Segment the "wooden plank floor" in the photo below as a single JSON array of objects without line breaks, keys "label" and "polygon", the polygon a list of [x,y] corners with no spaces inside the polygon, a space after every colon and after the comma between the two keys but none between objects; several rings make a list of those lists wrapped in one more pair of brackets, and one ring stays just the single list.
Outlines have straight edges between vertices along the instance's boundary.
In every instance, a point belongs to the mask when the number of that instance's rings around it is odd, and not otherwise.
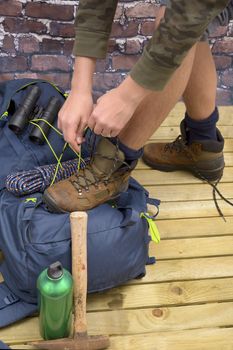
[{"label": "wooden plank floor", "polygon": [[[150,251],[157,259],[156,265],[147,267],[147,276],[142,280],[132,281],[126,285],[116,288],[104,293],[88,296],[88,326],[90,334],[109,334],[111,338],[111,350],[233,350],[233,209],[220,200],[219,203],[226,217],[226,222],[218,216],[212,197],[212,191],[209,185],[204,183],[184,172],[164,173],[152,170],[140,162],[133,176],[149,189],[151,195],[162,200],[159,217],[157,221],[162,240],[159,245],[151,244]],[[219,188],[227,198],[233,199],[233,107],[221,107],[221,118],[219,122],[219,127],[226,139],[225,148],[225,154],[226,166],[224,175]],[[39,339],[38,318],[34,316],[0,331],[0,338],[9,344],[15,349],[33,349],[25,342]],[[180,118],[184,112],[183,104],[178,104],[159,130],[154,135],[150,141],[159,140],[168,140],[174,138],[178,135]]]}]

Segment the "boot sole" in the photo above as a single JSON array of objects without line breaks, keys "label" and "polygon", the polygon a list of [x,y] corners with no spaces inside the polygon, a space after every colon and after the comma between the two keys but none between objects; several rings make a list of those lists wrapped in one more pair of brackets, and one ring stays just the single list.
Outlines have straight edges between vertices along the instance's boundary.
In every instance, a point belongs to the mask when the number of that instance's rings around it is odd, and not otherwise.
[{"label": "boot sole", "polygon": [[[66,211],[60,208],[56,203],[52,197],[45,191],[42,197],[42,200],[43,202],[46,206],[49,212],[54,213],[68,213],[68,211]],[[113,194],[108,200],[98,204],[95,206],[90,208],[82,209],[82,211],[85,211],[93,208],[104,203],[115,200],[116,199],[120,196],[121,193],[127,191],[128,187],[128,182],[124,184],[120,190],[120,192]]]},{"label": "boot sole", "polygon": [[153,163],[149,161],[145,158],[143,158],[144,163],[154,169],[157,170],[165,172],[169,172],[181,170],[187,171],[191,173],[197,178],[201,179],[201,180],[205,179],[211,181],[215,181],[221,178],[223,174],[224,167],[225,165],[223,160],[223,165],[221,165],[221,167],[209,170],[196,167],[196,171],[194,170],[192,166],[190,166],[174,165]]}]

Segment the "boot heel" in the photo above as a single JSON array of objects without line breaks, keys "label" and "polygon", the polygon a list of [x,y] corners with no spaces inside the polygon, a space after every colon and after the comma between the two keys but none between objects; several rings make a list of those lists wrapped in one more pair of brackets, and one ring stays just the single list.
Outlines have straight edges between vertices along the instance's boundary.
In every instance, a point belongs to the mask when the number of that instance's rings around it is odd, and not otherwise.
[{"label": "boot heel", "polygon": [[205,179],[211,181],[216,181],[222,177],[224,168],[220,167],[222,168],[211,170],[204,170],[198,169],[198,170],[195,174],[195,176],[201,179]]},{"label": "boot heel", "polygon": [[[225,165],[224,158],[222,157],[209,162],[206,162],[206,164],[200,164],[200,162],[196,168],[197,169],[196,173],[197,173],[195,176],[201,178],[201,176],[200,175],[202,175],[203,177],[204,178],[210,181],[215,181],[221,178],[223,174],[223,172]],[[199,171],[199,175],[200,174],[199,176],[198,173]]]}]

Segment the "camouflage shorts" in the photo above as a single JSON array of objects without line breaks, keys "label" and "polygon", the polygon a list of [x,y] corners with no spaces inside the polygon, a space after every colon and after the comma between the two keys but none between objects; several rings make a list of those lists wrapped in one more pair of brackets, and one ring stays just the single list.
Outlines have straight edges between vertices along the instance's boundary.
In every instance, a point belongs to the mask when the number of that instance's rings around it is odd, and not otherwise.
[{"label": "camouflage shorts", "polygon": [[[233,0],[230,0],[229,3],[225,9],[210,23],[206,31],[200,40],[203,41],[204,41],[208,40],[209,36],[211,36],[219,26],[225,26],[229,24],[230,20],[232,20],[233,18]],[[161,0],[160,2],[161,6],[166,6],[169,4],[170,0]]]}]

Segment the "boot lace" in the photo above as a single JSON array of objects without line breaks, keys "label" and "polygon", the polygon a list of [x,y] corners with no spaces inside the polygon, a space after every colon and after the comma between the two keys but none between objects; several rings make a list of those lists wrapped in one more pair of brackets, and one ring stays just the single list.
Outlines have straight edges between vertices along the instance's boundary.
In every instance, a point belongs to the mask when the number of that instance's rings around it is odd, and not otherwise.
[{"label": "boot lace", "polygon": [[[108,173],[104,173],[101,175],[95,173],[92,168],[90,164],[85,168],[81,171],[73,176],[76,180],[70,180],[74,187],[77,189],[78,193],[82,194],[83,189],[88,193],[90,185],[94,185],[97,189],[101,181],[106,186],[107,186],[113,173],[118,169],[117,165],[119,164],[119,160],[122,164],[120,165],[126,165],[130,170],[130,167],[128,163],[119,159],[119,142],[116,137],[116,147],[114,156],[107,156],[99,153],[95,151],[97,136],[93,133],[87,141],[87,143],[90,155],[90,160],[94,156],[113,161],[112,168]],[[88,176],[90,174],[91,178]]]},{"label": "boot lace", "polygon": [[[233,203],[224,196],[217,187],[222,177],[222,175],[214,182],[213,182],[208,179],[202,174],[200,172],[197,167],[194,164],[192,167],[193,170],[200,179],[207,183],[212,187],[213,191],[212,191],[214,203],[217,210],[219,214],[223,219],[226,223],[226,219],[218,203],[218,200],[216,196],[216,192],[220,197],[221,199],[231,206],[233,206]],[[187,148],[186,142],[182,137],[182,135],[179,135],[175,141],[169,144],[169,143],[165,145],[166,150],[168,150],[171,152],[175,149],[176,151],[181,152],[181,151],[185,153],[188,158],[193,162],[195,162],[195,161],[191,152],[188,147]]]},{"label": "boot lace", "polygon": [[164,148],[164,151],[167,152],[169,151],[171,154],[174,150],[175,151],[179,153],[184,151],[185,147],[185,142],[182,137],[182,135],[179,135],[173,142],[169,143],[166,144]]}]

